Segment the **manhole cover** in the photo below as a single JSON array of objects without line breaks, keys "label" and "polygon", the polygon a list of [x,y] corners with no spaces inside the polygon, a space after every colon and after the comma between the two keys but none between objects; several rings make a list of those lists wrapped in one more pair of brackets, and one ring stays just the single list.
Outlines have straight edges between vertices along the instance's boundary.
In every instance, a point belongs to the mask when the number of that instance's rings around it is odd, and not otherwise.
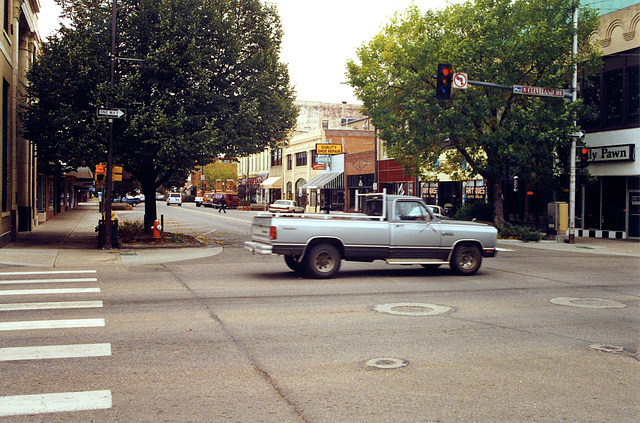
[{"label": "manhole cover", "polygon": [[625,352],[623,347],[619,346],[600,344],[592,344],[587,347],[587,348],[598,351],[610,353],[623,353]]},{"label": "manhole cover", "polygon": [[383,304],[374,306],[375,311],[394,315],[411,316],[429,316],[442,314],[450,311],[452,307],[423,303],[391,303],[389,304]]},{"label": "manhole cover", "polygon": [[371,359],[365,362],[365,365],[368,367],[378,369],[396,369],[404,367],[409,364],[407,360],[400,359],[398,358],[384,357],[382,358],[377,358]]},{"label": "manhole cover", "polygon": [[596,309],[619,308],[624,308],[627,306],[620,302],[613,300],[593,298],[580,298],[562,297],[550,299],[550,302],[558,305],[571,306],[575,307]]}]

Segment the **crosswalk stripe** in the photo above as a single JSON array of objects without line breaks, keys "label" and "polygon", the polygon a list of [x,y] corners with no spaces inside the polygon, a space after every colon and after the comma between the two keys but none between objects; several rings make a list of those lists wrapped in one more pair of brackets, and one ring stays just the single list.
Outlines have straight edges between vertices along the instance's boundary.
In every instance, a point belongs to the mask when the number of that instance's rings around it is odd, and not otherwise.
[{"label": "crosswalk stripe", "polygon": [[95,293],[100,292],[100,288],[62,288],[58,289],[44,289],[22,290],[0,290],[0,296],[7,295],[23,295],[56,294],[81,293]]},{"label": "crosswalk stripe", "polygon": [[59,320],[29,321],[0,322],[0,331],[20,330],[43,329],[72,328],[93,327],[100,327],[105,326],[105,319],[101,318],[97,319],[81,319]]},{"label": "crosswalk stripe", "polygon": [[106,343],[100,344],[87,344],[65,345],[44,346],[24,347],[14,347],[0,348],[0,361],[8,361],[29,360],[63,358],[73,358],[107,356],[111,356],[111,344]]},{"label": "crosswalk stripe", "polygon": [[55,274],[72,274],[95,273],[98,271],[94,270],[68,270],[64,271],[60,270],[53,270],[49,271],[32,271],[10,272],[0,272],[0,276],[5,276],[28,275],[34,275]]},{"label": "crosswalk stripe", "polygon": [[34,414],[103,409],[107,409],[112,407],[112,395],[110,390],[95,391],[56,393],[33,395],[24,395],[0,397],[0,416],[8,416]]},{"label": "crosswalk stripe", "polygon": [[51,302],[29,303],[18,303],[0,304],[0,311],[36,310],[55,309],[64,309],[87,308],[99,308],[103,307],[103,301],[70,301],[68,302]]},{"label": "crosswalk stripe", "polygon": [[96,282],[98,278],[67,278],[65,279],[34,279],[12,280],[4,280],[0,281],[0,285],[15,284],[21,284],[44,283],[56,283],[79,282]]}]

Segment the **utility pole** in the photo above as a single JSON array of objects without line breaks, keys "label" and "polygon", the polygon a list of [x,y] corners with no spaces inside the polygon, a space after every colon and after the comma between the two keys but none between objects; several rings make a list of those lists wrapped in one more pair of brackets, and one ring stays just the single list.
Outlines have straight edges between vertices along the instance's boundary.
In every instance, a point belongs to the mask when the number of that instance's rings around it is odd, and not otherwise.
[{"label": "utility pole", "polygon": [[[106,186],[105,194],[104,221],[104,242],[103,249],[112,249],[112,227],[113,223],[111,219],[113,188],[113,183],[112,179],[113,171],[113,120],[111,117],[108,122],[109,128],[109,135],[107,151]],[[110,86],[113,91],[115,84],[115,57],[116,35],[117,0],[113,0],[112,5],[112,24],[111,43],[110,66]]]},{"label": "utility pole", "polygon": [[[572,134],[571,138],[570,159],[569,209],[569,223],[568,244],[575,244],[575,223],[576,169],[576,150],[578,134]],[[578,7],[576,3],[573,8],[573,25],[574,31],[572,47],[572,57],[575,61],[577,55],[578,43],[578,36],[577,32],[578,28]],[[577,63],[573,63],[572,87],[572,102],[576,103],[577,97]],[[576,121],[574,119],[574,126],[576,125]]]}]

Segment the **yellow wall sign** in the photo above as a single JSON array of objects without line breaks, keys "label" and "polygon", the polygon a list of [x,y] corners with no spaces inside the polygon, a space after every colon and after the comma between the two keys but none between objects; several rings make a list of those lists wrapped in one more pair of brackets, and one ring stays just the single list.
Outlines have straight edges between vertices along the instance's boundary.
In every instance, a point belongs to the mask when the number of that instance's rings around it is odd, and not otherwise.
[{"label": "yellow wall sign", "polygon": [[342,145],[340,144],[325,144],[317,143],[316,146],[316,153],[319,155],[333,155],[342,154]]}]

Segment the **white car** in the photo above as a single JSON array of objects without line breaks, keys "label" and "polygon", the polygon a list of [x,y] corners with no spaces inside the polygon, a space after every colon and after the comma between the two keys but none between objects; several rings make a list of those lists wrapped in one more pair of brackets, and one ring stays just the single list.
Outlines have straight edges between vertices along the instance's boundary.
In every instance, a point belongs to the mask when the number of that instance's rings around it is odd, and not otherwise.
[{"label": "white car", "polygon": [[279,212],[298,213],[304,213],[304,208],[299,206],[296,201],[290,200],[278,200],[269,205],[269,212],[275,213]]},{"label": "white car", "polygon": [[182,194],[173,192],[168,195],[167,200],[167,206],[169,206],[173,204],[177,204],[179,206],[183,205],[182,204]]}]

